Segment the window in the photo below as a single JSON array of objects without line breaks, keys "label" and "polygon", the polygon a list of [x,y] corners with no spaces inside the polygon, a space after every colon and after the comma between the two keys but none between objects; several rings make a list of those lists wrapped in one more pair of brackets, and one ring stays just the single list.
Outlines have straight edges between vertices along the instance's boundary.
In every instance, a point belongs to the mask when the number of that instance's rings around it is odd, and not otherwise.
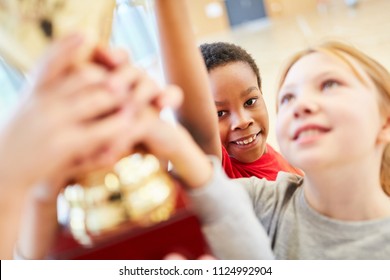
[{"label": "window", "polygon": [[24,78],[22,74],[18,72],[11,67],[0,57],[0,83],[1,87],[0,98],[0,124],[2,124],[5,119],[11,112],[17,103],[21,95],[20,91],[23,83]]}]

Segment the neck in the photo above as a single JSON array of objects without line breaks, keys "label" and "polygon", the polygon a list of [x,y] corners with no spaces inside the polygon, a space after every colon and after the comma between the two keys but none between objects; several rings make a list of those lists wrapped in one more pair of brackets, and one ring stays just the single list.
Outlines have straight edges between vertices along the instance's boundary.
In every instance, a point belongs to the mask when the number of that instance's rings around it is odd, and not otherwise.
[{"label": "neck", "polygon": [[305,173],[304,192],[308,204],[318,212],[333,219],[354,221],[376,219],[390,217],[390,199],[384,192],[380,184],[379,172],[380,168],[380,160],[378,165],[373,164],[374,161],[367,161],[364,163],[354,162],[347,165],[339,166],[334,166],[330,168],[324,168],[320,170],[311,170]]}]

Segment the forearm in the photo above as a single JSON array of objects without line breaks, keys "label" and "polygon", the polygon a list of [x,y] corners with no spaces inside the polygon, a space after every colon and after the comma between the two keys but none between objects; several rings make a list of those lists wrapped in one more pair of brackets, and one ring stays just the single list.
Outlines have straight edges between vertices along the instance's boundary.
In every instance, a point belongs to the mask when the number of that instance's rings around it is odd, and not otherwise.
[{"label": "forearm", "polygon": [[207,182],[200,188],[194,189],[189,191],[189,195],[195,212],[201,221],[203,231],[211,249],[216,256],[221,259],[273,259],[274,257],[271,247],[270,240],[264,228],[254,213],[253,206],[248,194],[243,187],[237,182],[227,178],[222,169],[219,160],[213,159],[214,172]]},{"label": "forearm", "polygon": [[177,116],[180,122],[186,127],[197,142],[206,153],[221,156],[221,146],[219,138],[218,123],[217,114],[213,99],[211,90],[208,79],[208,74],[202,57],[196,43],[185,1],[183,0],[156,0],[156,11],[159,30],[160,42],[163,58],[165,74],[169,82],[176,84],[182,88],[184,92],[184,102],[177,112]]},{"label": "forearm", "polygon": [[56,201],[45,202],[29,198],[23,213],[21,228],[16,247],[17,252],[22,258],[31,259],[44,259],[48,253],[57,233],[58,225],[57,220]]},{"label": "forearm", "polygon": [[22,188],[15,185],[9,185],[4,182],[0,181],[0,247],[0,259],[12,259],[12,254],[15,243],[19,230],[22,209],[25,197],[25,193]]},{"label": "forearm", "polygon": [[196,144],[188,132],[180,127],[177,127],[178,132],[176,135],[176,143],[180,143],[172,149],[172,153],[169,157],[174,167],[174,172],[184,183],[188,189],[194,189],[201,188],[209,181],[212,176],[213,171],[213,167],[209,159],[201,149]]}]

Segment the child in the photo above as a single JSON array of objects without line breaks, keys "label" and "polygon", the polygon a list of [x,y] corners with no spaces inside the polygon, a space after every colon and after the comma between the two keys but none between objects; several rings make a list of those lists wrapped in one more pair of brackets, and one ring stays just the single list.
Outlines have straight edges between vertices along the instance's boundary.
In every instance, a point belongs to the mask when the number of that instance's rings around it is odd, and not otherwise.
[{"label": "child", "polygon": [[[18,230],[21,234],[19,242],[23,244],[23,252],[17,253],[26,257],[39,258],[41,253],[46,252],[56,228],[56,197],[62,186],[71,178],[81,172],[108,166],[130,151],[131,143],[136,136],[138,108],[143,104],[152,102],[157,107],[176,102],[174,96],[161,96],[161,91],[152,80],[148,78],[140,71],[130,65],[127,56],[122,51],[97,49],[93,57],[94,61],[75,64],[74,60],[79,58],[78,53],[83,44],[83,37],[75,35],[55,43],[40,65],[32,79],[32,83],[27,89],[26,99],[22,101],[19,108],[2,129],[0,135],[0,196],[2,211],[0,216],[1,238],[0,254],[2,259],[11,258]],[[24,207],[25,213],[21,230],[19,230],[21,212]]]},{"label": "child", "polygon": [[[235,181],[226,180],[218,169],[210,176],[210,165],[201,171],[194,168],[191,173],[181,172],[183,180],[192,191],[192,200],[203,225],[203,229],[216,256],[223,259],[245,259],[270,258],[270,247],[276,259],[390,259],[390,253],[390,144],[390,75],[386,69],[353,47],[340,43],[329,42],[299,53],[293,57],[283,73],[278,94],[277,136],[282,152],[286,158],[305,172],[305,178],[281,172],[275,183],[255,178],[242,178]],[[186,178],[195,178],[204,183],[194,184]],[[264,229],[270,238],[270,243],[264,235]],[[214,162],[214,169],[219,164]]]},{"label": "child", "polygon": [[[259,71],[252,57],[243,49],[235,45],[224,43],[205,44],[201,46],[204,62],[195,44],[194,37],[191,32],[191,27],[185,7],[185,1],[165,1],[156,1],[156,8],[167,77],[169,81],[181,86],[184,92],[184,102],[177,112],[178,119],[190,132],[206,153],[216,155],[221,159],[225,172],[232,178],[248,177],[252,176],[274,180],[280,170],[302,175],[301,171],[294,168],[266,142],[269,131],[269,125],[267,109],[262,95]],[[204,64],[205,63],[209,72],[208,77]]]}]

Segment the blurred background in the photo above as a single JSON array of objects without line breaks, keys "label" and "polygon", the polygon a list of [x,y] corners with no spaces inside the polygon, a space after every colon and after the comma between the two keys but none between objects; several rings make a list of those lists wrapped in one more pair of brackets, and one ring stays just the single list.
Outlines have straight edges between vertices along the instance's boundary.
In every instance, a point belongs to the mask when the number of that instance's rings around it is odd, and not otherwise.
[{"label": "blurred background", "polygon": [[[275,123],[275,90],[279,72],[283,64],[290,55],[296,51],[327,39],[334,39],[343,40],[356,46],[376,59],[390,70],[390,19],[388,15],[390,8],[390,0],[177,0],[187,1],[194,30],[199,44],[206,42],[225,41],[237,44],[246,49],[255,59],[259,67],[263,81],[263,91],[270,115],[270,124],[269,143],[277,148],[274,129]],[[121,46],[127,49],[136,63],[146,69],[163,84],[164,80],[160,60],[158,43],[156,39],[156,28],[153,13],[154,0],[117,0],[117,8],[115,12],[111,44],[115,46]],[[0,125],[12,111],[21,96],[20,90],[25,76],[8,65],[4,60],[0,58]]]}]

